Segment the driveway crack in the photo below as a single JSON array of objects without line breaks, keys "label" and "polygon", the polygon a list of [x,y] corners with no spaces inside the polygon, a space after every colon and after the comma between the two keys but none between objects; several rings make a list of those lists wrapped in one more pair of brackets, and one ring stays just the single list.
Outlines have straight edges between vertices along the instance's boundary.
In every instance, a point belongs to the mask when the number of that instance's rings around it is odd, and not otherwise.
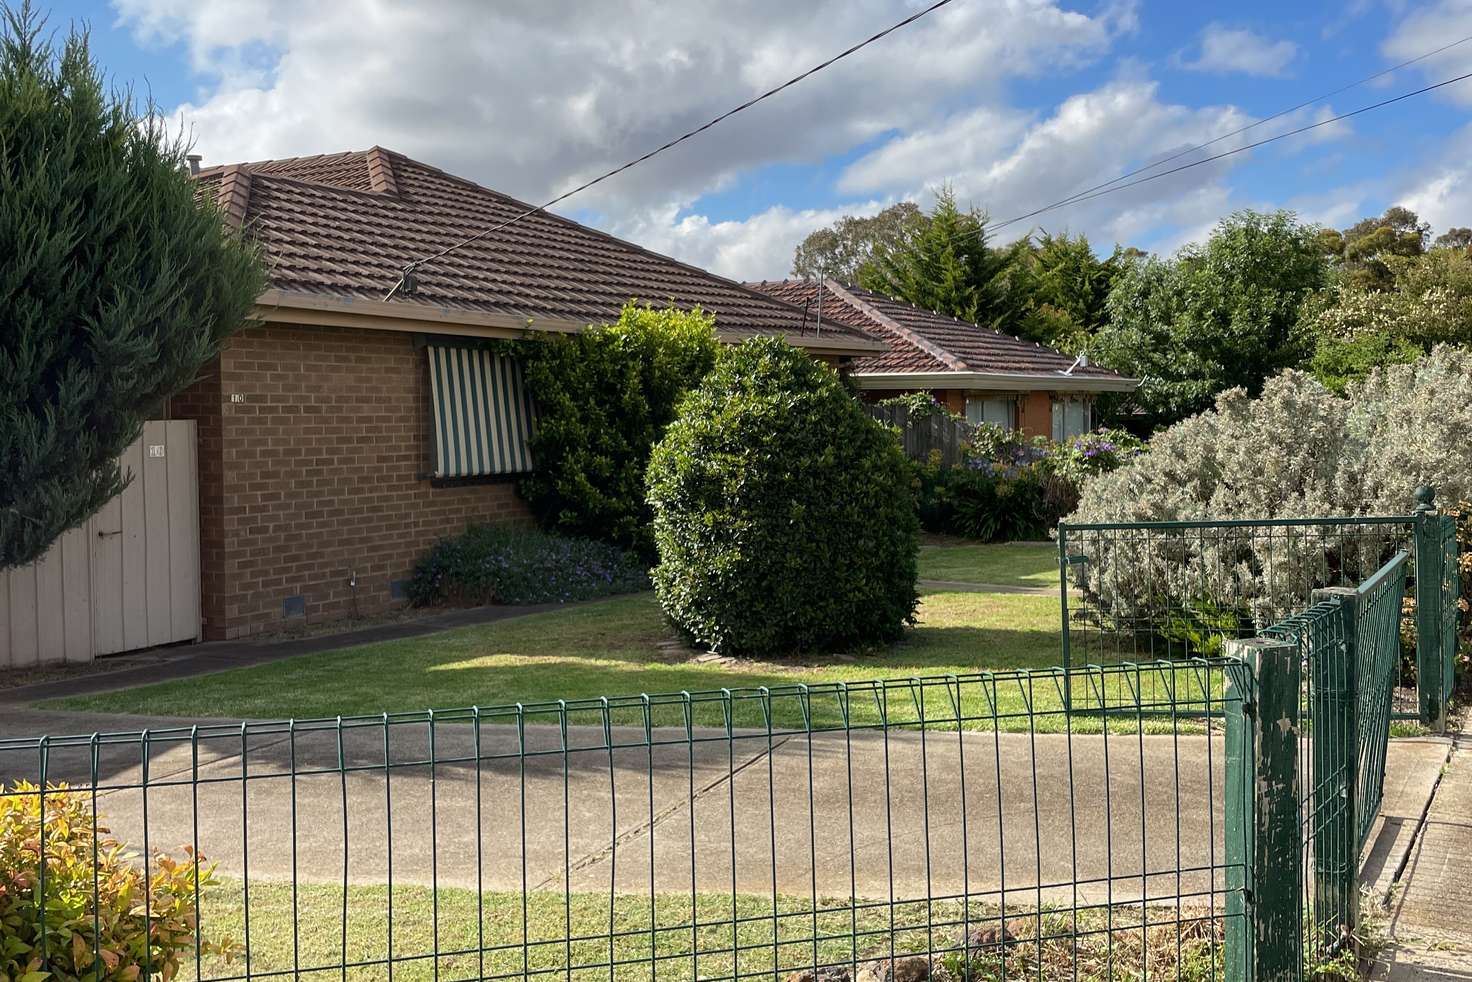
[{"label": "driveway crack", "polygon": [[[739,765],[720,775],[698,789],[691,795],[662,809],[651,818],[615,837],[608,845],[584,855],[568,864],[564,872],[568,879],[574,873],[593,867],[614,855],[619,848],[649,833],[660,824],[732,780],[736,775],[767,758],[792,738],[788,736],[776,741]],[[563,886],[563,877],[554,875],[536,884],[532,889],[545,890]]]}]

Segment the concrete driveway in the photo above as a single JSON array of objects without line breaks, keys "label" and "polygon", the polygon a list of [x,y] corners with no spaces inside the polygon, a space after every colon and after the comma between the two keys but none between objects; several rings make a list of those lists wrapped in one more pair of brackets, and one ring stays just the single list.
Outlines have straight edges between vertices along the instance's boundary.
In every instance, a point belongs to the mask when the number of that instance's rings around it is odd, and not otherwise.
[{"label": "concrete driveway", "polygon": [[[969,894],[1015,903],[1166,899],[1202,904],[1223,885],[1222,744],[1220,736],[1085,736],[895,731],[782,736],[698,731],[691,745],[679,731],[655,730],[657,747],[645,747],[643,730],[614,728],[611,752],[600,728],[571,728],[565,753],[555,727],[527,727],[525,758],[511,726],[483,726],[478,762],[469,725],[438,726],[431,768],[427,728],[422,722],[392,726],[387,750],[380,725],[333,730],[253,733],[242,741],[238,726],[191,747],[177,720],[87,716],[7,708],[0,735],[151,729],[146,788],[139,742],[98,743],[99,809],[116,836],[135,845],[174,850],[192,842],[227,875],[316,881],[371,883],[398,882],[462,887],[643,892],[731,891],[904,899]],[[1404,817],[1418,815],[1447,751],[1444,741],[1392,741],[1384,829],[1372,839],[1371,854],[1389,852]],[[47,749],[48,779],[90,786],[92,750],[85,745]],[[39,777],[37,748],[0,750],[0,778]]]}]

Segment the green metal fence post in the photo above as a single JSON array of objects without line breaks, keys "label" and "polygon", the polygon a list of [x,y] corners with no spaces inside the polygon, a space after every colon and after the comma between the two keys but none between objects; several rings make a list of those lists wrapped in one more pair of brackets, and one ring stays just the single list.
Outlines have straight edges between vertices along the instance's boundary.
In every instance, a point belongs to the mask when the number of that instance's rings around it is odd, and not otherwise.
[{"label": "green metal fence post", "polygon": [[1300,775],[1298,746],[1300,669],[1298,644],[1263,638],[1227,641],[1225,834],[1228,890],[1225,958],[1227,982],[1277,982],[1296,978],[1300,968],[1300,921],[1303,902],[1299,818]]},{"label": "green metal fence post", "polygon": [[1314,916],[1317,936],[1336,946],[1351,938],[1358,922],[1359,794],[1359,757],[1362,723],[1359,702],[1361,644],[1373,645],[1374,638],[1359,638],[1358,592],[1351,588],[1329,588],[1314,591],[1314,600],[1336,603],[1340,644],[1310,653],[1313,747]]},{"label": "green metal fence post", "polygon": [[1072,712],[1071,691],[1071,652],[1069,631],[1068,578],[1067,525],[1060,521],[1057,526],[1058,556],[1058,566],[1060,583],[1061,637],[1061,657],[1063,672],[1064,707],[1067,712]]},{"label": "green metal fence post", "polygon": [[1419,712],[1422,724],[1442,733],[1446,727],[1446,696],[1442,685],[1445,673],[1444,658],[1443,602],[1445,549],[1442,540],[1442,525],[1435,503],[1435,489],[1423,484],[1415,490],[1416,505],[1414,513],[1416,621],[1416,668]]}]

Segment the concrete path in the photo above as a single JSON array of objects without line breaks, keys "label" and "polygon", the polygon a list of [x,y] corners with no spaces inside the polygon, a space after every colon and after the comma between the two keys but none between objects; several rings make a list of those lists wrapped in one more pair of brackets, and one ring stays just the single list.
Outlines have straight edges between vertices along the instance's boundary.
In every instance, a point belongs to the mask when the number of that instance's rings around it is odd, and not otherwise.
[{"label": "concrete path", "polygon": [[62,697],[91,695],[255,665],[303,655],[380,642],[418,637],[458,627],[488,623],[567,606],[563,604],[495,605],[450,610],[410,620],[390,621],[350,630],[291,638],[212,642],[161,647],[138,653],[102,658],[80,671],[20,686],[0,686],[0,713],[11,711],[14,706]]},{"label": "concrete path", "polygon": [[1374,977],[1395,982],[1461,982],[1472,979],[1472,725],[1466,725],[1460,733],[1415,840],[1409,850],[1397,889],[1390,894],[1389,929],[1393,942],[1375,967]]},{"label": "concrete path", "polygon": [[[640,729],[615,728],[610,751],[600,727],[572,727],[565,754],[556,728],[527,726],[523,759],[514,727],[483,725],[478,755],[470,724],[437,725],[431,767],[429,727],[421,721],[380,724],[288,730],[285,725],[203,724],[197,746],[189,741],[188,721],[0,710],[0,735],[150,730],[147,754],[137,739],[102,738],[96,747],[100,810],[116,835],[136,845],[174,849],[193,843],[227,875],[284,880],[295,866],[305,880],[383,882],[391,853],[394,882],[493,888],[649,892],[716,891],[910,898],[971,892],[1017,904],[1150,900],[1219,905],[1223,886],[1222,747],[1220,736],[1086,736],[894,731],[785,736],[699,731],[688,745],[682,731],[656,730],[652,748]],[[1446,752],[1444,742],[1393,741],[1385,816],[1371,848],[1389,855],[1405,816],[1418,813]],[[92,747],[52,741],[46,752],[46,777],[91,785]],[[39,777],[38,748],[0,744],[0,778]]]}]

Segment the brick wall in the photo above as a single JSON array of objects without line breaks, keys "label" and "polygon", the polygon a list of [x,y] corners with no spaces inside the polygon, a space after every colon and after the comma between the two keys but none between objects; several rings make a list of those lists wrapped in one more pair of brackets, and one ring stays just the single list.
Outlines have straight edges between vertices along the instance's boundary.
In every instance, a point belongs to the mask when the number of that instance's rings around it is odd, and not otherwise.
[{"label": "brick wall", "polygon": [[[432,466],[428,372],[424,351],[414,349],[412,335],[395,332],[273,325],[249,329],[233,337],[212,371],[171,406],[177,417],[200,420],[202,556],[207,638],[239,637],[305,620],[314,622],[383,609],[392,603],[391,584],[407,577],[415,561],[436,538],[460,531],[471,521],[528,521],[528,514],[510,481],[437,488],[426,477]],[[284,606],[289,598],[303,610],[288,615]],[[356,598],[349,581],[356,572]]]}]

